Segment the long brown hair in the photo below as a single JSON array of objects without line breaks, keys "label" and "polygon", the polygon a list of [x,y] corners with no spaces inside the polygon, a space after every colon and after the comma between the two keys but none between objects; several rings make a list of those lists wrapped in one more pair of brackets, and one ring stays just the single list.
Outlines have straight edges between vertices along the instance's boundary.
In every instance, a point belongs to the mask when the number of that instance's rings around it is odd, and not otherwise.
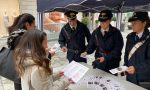
[{"label": "long brown hair", "polygon": [[[21,37],[23,38],[21,38],[19,43],[14,51],[14,58],[16,65],[16,70],[18,73],[19,77],[20,77],[24,74],[25,68],[24,64],[27,59],[28,61],[27,57],[31,57],[34,63],[40,67],[43,67],[45,72],[48,72],[46,73],[51,74],[51,69],[49,67],[49,61],[50,61],[46,56],[45,48],[42,46],[42,42],[44,41],[46,37],[46,33],[38,30],[32,30],[27,32]],[[26,53],[29,51],[30,51],[30,53]]]}]

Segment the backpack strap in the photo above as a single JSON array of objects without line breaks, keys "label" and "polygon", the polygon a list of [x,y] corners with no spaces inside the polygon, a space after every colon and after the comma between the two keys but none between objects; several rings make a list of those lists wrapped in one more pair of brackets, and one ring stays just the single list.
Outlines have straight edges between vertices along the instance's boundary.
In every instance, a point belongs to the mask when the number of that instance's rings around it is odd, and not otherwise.
[{"label": "backpack strap", "polygon": [[96,34],[95,33],[96,43],[99,51],[101,51],[103,55],[105,55],[109,53],[110,52],[108,52],[102,48],[101,47],[100,43]]},{"label": "backpack strap", "polygon": [[70,37],[68,33],[65,28],[64,26],[64,31],[67,37],[68,41],[68,42],[72,42],[78,50],[79,48],[79,47],[76,42],[75,39],[75,35],[76,37],[77,32]]}]

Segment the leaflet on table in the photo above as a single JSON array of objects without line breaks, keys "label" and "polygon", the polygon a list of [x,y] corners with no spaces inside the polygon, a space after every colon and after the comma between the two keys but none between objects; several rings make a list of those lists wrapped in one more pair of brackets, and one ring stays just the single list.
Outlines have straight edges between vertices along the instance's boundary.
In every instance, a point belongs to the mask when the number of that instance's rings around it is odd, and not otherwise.
[{"label": "leaflet on table", "polygon": [[108,70],[113,74],[120,73],[126,71],[128,67],[126,66],[121,66],[119,67],[114,69]]},{"label": "leaflet on table", "polygon": [[62,71],[64,72],[64,75],[68,77],[69,78],[70,78],[76,83],[85,75],[89,68],[88,68],[81,64],[74,61],[73,61],[65,67]]},{"label": "leaflet on table", "polygon": [[91,75],[89,76],[83,77],[81,81],[82,82],[80,82],[77,84],[86,83],[87,84],[87,88],[92,88],[89,90],[126,90],[126,88],[114,79],[113,78],[104,76]]}]

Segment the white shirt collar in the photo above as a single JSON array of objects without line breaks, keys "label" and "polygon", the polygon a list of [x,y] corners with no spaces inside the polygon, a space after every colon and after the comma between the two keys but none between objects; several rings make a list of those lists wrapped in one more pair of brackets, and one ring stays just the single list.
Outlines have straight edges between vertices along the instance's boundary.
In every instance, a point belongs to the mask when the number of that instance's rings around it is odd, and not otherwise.
[{"label": "white shirt collar", "polygon": [[105,29],[107,30],[102,29],[101,27],[101,31],[104,36],[105,32],[104,34],[105,30],[107,32],[109,31],[109,28]]},{"label": "white shirt collar", "polygon": [[75,26],[71,26],[70,24],[71,29],[74,27],[76,30],[77,25]]},{"label": "white shirt collar", "polygon": [[143,31],[135,35],[138,35],[139,38],[141,38],[143,34],[144,30]]}]

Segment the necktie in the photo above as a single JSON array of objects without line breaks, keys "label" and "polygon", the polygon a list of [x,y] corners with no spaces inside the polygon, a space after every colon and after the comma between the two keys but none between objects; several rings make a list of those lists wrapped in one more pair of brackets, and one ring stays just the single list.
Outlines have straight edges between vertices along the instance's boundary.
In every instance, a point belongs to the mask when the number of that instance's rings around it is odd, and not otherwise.
[{"label": "necktie", "polygon": [[105,37],[108,32],[106,31],[104,31],[104,35]]},{"label": "necktie", "polygon": [[72,30],[75,31],[75,27],[72,27]]},{"label": "necktie", "polygon": [[136,35],[135,40],[138,41],[140,40],[138,39],[140,39],[138,35]]}]

